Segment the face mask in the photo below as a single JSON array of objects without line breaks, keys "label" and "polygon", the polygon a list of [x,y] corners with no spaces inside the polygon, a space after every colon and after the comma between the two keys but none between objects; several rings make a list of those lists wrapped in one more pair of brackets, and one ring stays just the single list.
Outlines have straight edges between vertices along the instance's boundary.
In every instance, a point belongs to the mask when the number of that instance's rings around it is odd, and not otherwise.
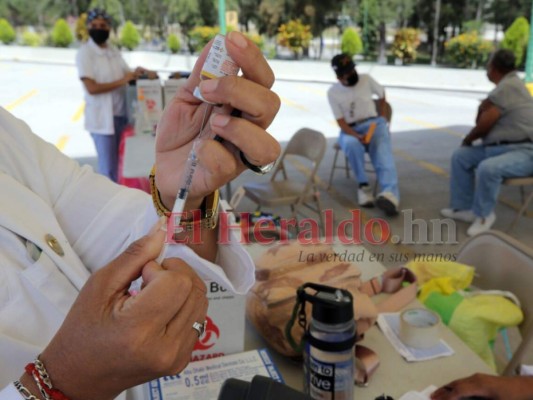
[{"label": "face mask", "polygon": [[109,30],[101,29],[90,29],[89,31],[89,35],[93,40],[95,43],[99,45],[105,43],[109,37]]},{"label": "face mask", "polygon": [[358,74],[355,70],[353,73],[348,76],[345,80],[346,80],[346,86],[355,86],[358,82],[359,79]]}]

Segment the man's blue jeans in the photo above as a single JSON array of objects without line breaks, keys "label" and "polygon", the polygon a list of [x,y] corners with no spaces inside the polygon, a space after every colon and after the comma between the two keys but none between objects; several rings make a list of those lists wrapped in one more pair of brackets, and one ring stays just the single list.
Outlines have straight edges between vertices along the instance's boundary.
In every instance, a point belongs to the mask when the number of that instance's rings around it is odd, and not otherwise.
[{"label": "man's blue jeans", "polygon": [[496,204],[502,181],[507,178],[533,176],[533,143],[489,146],[463,146],[457,149],[453,154],[451,162],[450,201],[451,208],[458,210],[472,210],[476,216],[484,218],[492,212]]},{"label": "man's blue jeans", "polygon": [[399,200],[399,193],[397,173],[392,151],[390,136],[386,120],[382,117],[376,117],[358,125],[355,129],[357,133],[364,134],[367,132],[371,123],[377,123],[371,143],[365,146],[356,138],[341,131],[338,142],[342,150],[346,156],[359,184],[368,183],[368,178],[365,171],[365,151],[368,151],[372,163],[375,169],[378,183],[382,192],[390,192]]},{"label": "man's blue jeans", "polygon": [[117,182],[118,178],[118,154],[120,141],[121,139],[122,133],[127,123],[126,117],[114,116],[114,127],[115,133],[110,135],[91,133],[96,149],[98,157],[98,172],[103,175],[109,177],[112,181]]}]

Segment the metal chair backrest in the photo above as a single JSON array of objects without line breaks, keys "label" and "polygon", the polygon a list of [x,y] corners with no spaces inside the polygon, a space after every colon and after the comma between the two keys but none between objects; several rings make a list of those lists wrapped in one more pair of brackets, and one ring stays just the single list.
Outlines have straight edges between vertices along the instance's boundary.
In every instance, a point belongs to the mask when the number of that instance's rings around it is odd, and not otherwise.
[{"label": "metal chair backrest", "polygon": [[281,169],[283,171],[285,179],[287,179],[285,172],[284,162],[286,157],[290,155],[295,156],[303,157],[311,162],[311,167],[309,173],[314,177],[322,160],[326,150],[327,141],[325,137],[321,132],[308,128],[301,128],[293,135],[286,147],[280,159],[272,176],[272,181]]},{"label": "metal chair backrest", "polygon": [[497,231],[488,231],[473,237],[464,242],[457,255],[457,261],[476,267],[476,276],[472,285],[484,290],[489,290],[493,289],[509,291],[515,294],[521,303],[522,310],[524,314],[524,320],[519,326],[522,340],[512,359],[505,368],[503,375],[512,375],[520,363],[533,338],[533,296],[531,295],[533,278],[533,249],[516,240],[508,235]]}]

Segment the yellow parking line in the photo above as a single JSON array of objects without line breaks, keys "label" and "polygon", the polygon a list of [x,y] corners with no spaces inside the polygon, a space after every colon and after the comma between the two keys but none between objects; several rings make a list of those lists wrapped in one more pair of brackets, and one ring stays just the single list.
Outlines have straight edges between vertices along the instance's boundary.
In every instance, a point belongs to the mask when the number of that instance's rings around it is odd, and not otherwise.
[{"label": "yellow parking line", "polygon": [[60,151],[64,151],[65,148],[68,141],[69,141],[70,137],[69,135],[62,135],[58,140],[56,144],[56,146]]},{"label": "yellow parking line", "polygon": [[10,111],[38,93],[38,91],[34,89],[23,96],[16,100],[10,104],[8,104],[5,108]]},{"label": "yellow parking line", "polygon": [[462,133],[452,130],[444,128],[441,126],[437,125],[424,121],[419,120],[409,117],[404,117],[404,121],[405,120],[416,125],[417,125],[432,129],[439,130],[458,137],[464,137],[464,133]]},{"label": "yellow parking line", "polygon": [[302,111],[309,111],[306,107],[301,105],[286,98],[280,97],[282,104],[285,104],[291,107],[296,108]]},{"label": "yellow parking line", "polygon": [[322,90],[307,86],[303,85],[298,85],[297,87],[299,91],[304,92],[312,93],[318,95],[322,96],[326,96],[327,92],[326,90]]},{"label": "yellow parking line", "polygon": [[417,164],[424,169],[428,170],[433,173],[448,178],[449,176],[448,172],[442,168],[434,164],[421,160],[417,159],[403,151],[399,150],[394,150],[394,154],[399,156],[405,160],[413,162]]},{"label": "yellow parking line", "polygon": [[72,119],[71,117],[72,122],[76,122],[80,119],[83,114],[85,106],[85,105],[84,101],[72,117]]}]

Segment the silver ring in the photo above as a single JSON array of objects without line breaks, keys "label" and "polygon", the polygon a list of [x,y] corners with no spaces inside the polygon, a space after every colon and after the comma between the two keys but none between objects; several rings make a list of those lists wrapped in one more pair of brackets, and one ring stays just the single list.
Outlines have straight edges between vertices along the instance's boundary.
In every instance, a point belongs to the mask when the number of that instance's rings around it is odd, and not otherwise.
[{"label": "silver ring", "polygon": [[275,164],[275,161],[266,165],[262,166],[255,165],[250,162],[246,157],[242,151],[240,151],[240,156],[241,160],[246,167],[255,173],[259,175],[263,175],[271,171]]},{"label": "silver ring", "polygon": [[207,321],[202,322],[204,323],[194,322],[192,326],[192,328],[197,332],[199,339],[205,332]]}]

